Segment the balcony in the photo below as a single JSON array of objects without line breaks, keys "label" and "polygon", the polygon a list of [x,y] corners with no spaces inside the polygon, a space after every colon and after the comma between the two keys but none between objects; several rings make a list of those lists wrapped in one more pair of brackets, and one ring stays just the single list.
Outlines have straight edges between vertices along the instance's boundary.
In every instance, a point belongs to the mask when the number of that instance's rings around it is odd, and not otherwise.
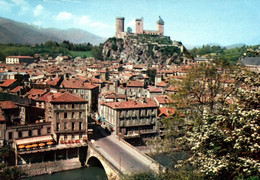
[{"label": "balcony", "polygon": [[157,133],[157,130],[152,129],[148,129],[146,130],[140,130],[140,134],[153,134]]}]

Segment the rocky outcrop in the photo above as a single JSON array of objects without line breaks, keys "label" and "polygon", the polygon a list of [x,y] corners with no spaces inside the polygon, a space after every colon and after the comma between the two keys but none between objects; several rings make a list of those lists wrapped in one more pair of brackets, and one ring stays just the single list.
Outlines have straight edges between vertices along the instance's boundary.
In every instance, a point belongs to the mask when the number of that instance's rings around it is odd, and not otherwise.
[{"label": "rocky outcrop", "polygon": [[169,37],[156,35],[148,35],[144,34],[140,35],[135,35],[131,34],[126,36],[123,38],[110,38],[105,42],[103,47],[103,51],[102,51],[104,59],[108,59],[112,60],[121,59],[125,62],[132,62],[136,64],[148,63],[151,64],[155,63],[166,64],[170,64],[174,63],[177,64],[182,63],[186,63],[189,61],[193,61],[193,58],[188,52],[183,45],[179,42],[175,42],[171,41]]}]

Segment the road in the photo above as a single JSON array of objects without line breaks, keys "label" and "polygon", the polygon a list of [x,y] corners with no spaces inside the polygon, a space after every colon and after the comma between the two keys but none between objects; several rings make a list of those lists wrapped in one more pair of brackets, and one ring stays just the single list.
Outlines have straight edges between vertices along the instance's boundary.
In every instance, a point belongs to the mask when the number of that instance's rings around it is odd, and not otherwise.
[{"label": "road", "polygon": [[126,173],[145,171],[149,171],[150,160],[148,162],[147,158],[134,149],[130,147],[121,141],[117,139],[111,135],[108,136],[101,136],[94,141],[92,141],[92,143],[102,154],[109,161],[118,168],[121,172]]}]

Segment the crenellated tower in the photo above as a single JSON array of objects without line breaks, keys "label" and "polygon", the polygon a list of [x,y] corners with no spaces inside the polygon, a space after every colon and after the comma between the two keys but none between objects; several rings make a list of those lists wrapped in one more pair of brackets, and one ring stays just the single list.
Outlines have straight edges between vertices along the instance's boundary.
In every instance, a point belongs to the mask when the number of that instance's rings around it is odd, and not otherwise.
[{"label": "crenellated tower", "polygon": [[118,37],[122,37],[124,33],[124,19],[126,18],[122,17],[117,17],[116,20],[116,35],[114,36]]},{"label": "crenellated tower", "polygon": [[160,35],[164,35],[164,21],[162,20],[160,16],[159,15],[159,20],[157,22],[157,31]]},{"label": "crenellated tower", "polygon": [[143,16],[141,19],[137,19],[135,20],[136,24],[136,34],[143,34]]}]

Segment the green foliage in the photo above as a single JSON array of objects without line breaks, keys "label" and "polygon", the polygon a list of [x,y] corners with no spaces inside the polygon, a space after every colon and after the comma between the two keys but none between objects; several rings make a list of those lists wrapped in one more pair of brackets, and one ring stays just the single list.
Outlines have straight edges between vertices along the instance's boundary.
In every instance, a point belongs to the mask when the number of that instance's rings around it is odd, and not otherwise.
[{"label": "green foliage", "polygon": [[137,36],[135,35],[134,34],[133,38],[136,38],[138,41],[143,42],[155,43],[168,45],[172,45],[173,42],[171,41],[169,37],[156,35],[143,34],[139,34]]},{"label": "green foliage", "polygon": [[194,48],[189,51],[194,57],[199,56],[206,56],[210,55],[214,58],[216,59],[220,59],[225,62],[229,65],[235,65],[239,59],[241,57],[245,55],[245,56],[250,57],[256,57],[260,56],[260,54],[259,45],[251,46],[243,46],[239,48],[226,49],[225,47],[223,48],[219,46],[204,46],[204,45],[200,48]]},{"label": "green foliage", "polygon": [[180,55],[181,51],[180,48],[179,48],[175,46],[164,46],[166,47],[162,47],[159,49],[162,53],[164,57],[171,56],[175,54],[178,55]]},{"label": "green foliage", "polygon": [[73,58],[78,57],[84,58],[89,57],[93,57],[92,53],[90,52],[92,51],[70,51],[70,53]]},{"label": "green foliage", "polygon": [[127,33],[132,33],[132,28],[131,27],[127,27]]},{"label": "green foliage", "polygon": [[103,60],[103,57],[102,52],[103,46],[101,45],[97,46],[95,46],[91,49],[91,53],[94,58],[99,60]]},{"label": "green foliage", "polygon": [[152,172],[139,172],[127,175],[122,178],[124,180],[202,180],[203,178],[201,174],[194,170],[190,168],[182,168],[177,170],[171,169],[169,169],[165,172],[159,172],[159,174],[156,174]]},{"label": "green foliage", "polygon": [[134,173],[127,175],[126,175],[121,179],[126,180],[159,180],[159,177],[153,173],[151,172],[136,172],[138,173]]},{"label": "green foliage", "polygon": [[[259,87],[259,74],[248,74],[239,72],[229,73],[229,76],[234,78],[234,82],[228,85],[228,87],[224,86],[220,78],[218,78],[219,67],[212,66],[207,68],[196,67],[196,70],[191,70],[192,75],[188,75],[184,82],[185,97],[181,100],[189,104],[190,113],[186,110],[186,124],[191,124],[183,137],[178,138],[179,142],[192,151],[193,156],[185,162],[199,168],[197,169],[204,174],[205,178],[210,179],[232,179],[242,174],[246,178],[253,176],[260,175],[259,169],[260,169],[259,157],[260,151],[259,140],[260,124],[258,120],[260,117],[259,107],[260,108],[258,85]],[[198,114],[197,119],[194,119],[194,114]],[[249,90],[244,87],[251,87]],[[196,123],[198,119],[201,123]],[[231,104],[230,101],[236,101]],[[197,110],[192,112],[192,109]],[[209,97],[208,99],[202,97]]]},{"label": "green foliage", "polygon": [[2,167],[0,171],[0,179],[9,180],[15,180],[19,179],[23,176],[26,174],[22,171],[21,170],[20,168],[16,167],[8,168],[10,167],[6,167],[0,166]]},{"label": "green foliage", "polygon": [[154,83],[155,83],[156,69],[148,69],[146,72],[146,73],[149,78],[149,84]]},{"label": "green foliage", "polygon": [[1,148],[0,151],[0,156],[4,161],[6,165],[10,165],[14,164],[14,149],[9,146],[5,146]]},{"label": "green foliage", "polygon": [[15,55],[19,55],[34,56],[34,54],[38,54],[45,57],[50,56],[55,57],[59,55],[69,56],[71,51],[72,51],[73,55],[82,57],[85,55],[86,57],[90,57],[92,56],[90,52],[92,50],[93,46],[89,43],[79,44],[75,44],[71,43],[68,41],[63,41],[62,43],[58,43],[54,41],[48,41],[43,44],[30,45],[24,44],[0,44],[0,61],[5,61],[5,57]]}]

